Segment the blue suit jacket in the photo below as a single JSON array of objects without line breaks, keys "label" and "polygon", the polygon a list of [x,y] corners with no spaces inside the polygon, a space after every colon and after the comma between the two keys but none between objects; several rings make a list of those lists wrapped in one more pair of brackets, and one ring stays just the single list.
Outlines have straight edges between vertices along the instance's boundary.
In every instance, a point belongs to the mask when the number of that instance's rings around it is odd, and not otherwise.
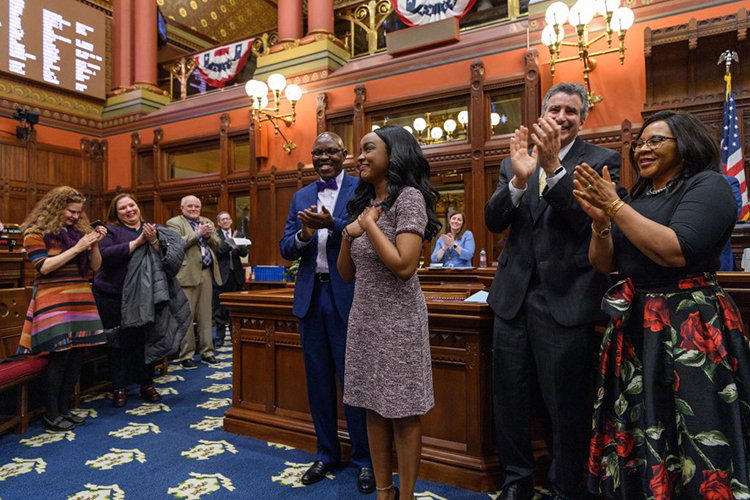
[{"label": "blue suit jacket", "polygon": [[[733,256],[731,242],[731,238],[727,242],[723,251],[720,257],[721,262],[720,271],[734,271],[738,270]],[[736,201],[738,205],[738,219],[741,213],[742,203],[742,198],[740,184],[738,179],[732,176],[724,175],[724,177],[731,187]]]},{"label": "blue suit jacket", "polygon": [[[294,193],[284,233],[280,243],[281,256],[288,260],[301,259],[296,280],[293,307],[293,314],[299,318],[303,318],[307,314],[313,293],[318,245],[317,231],[308,245],[298,249],[294,246],[295,236],[303,227],[297,216],[298,212],[317,204],[317,187],[314,182]],[[359,178],[344,174],[335,206],[332,211],[335,222],[326,244],[328,265],[337,310],[344,320],[348,320],[353,298],[354,282],[344,283],[337,269],[337,261],[341,244],[341,235],[348,217],[346,206],[359,182]]]}]

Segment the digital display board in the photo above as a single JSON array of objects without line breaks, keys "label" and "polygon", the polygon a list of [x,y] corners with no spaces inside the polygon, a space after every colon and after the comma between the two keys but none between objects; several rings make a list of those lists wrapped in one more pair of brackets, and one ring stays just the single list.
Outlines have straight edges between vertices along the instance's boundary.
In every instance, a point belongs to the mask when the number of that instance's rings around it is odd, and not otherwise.
[{"label": "digital display board", "polygon": [[106,98],[106,16],[103,12],[74,0],[0,0],[0,71],[33,80],[37,82],[102,99]]}]

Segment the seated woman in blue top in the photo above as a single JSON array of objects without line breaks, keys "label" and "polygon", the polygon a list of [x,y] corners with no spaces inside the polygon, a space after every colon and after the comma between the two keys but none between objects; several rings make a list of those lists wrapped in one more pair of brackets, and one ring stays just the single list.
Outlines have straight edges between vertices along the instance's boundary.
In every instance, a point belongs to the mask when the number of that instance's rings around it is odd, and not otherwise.
[{"label": "seated woman in blue top", "polygon": [[471,231],[465,229],[465,213],[452,208],[448,210],[448,224],[445,232],[438,240],[434,251],[431,256],[431,263],[443,263],[443,267],[472,267],[471,260],[474,254],[475,248],[475,244],[473,235]]}]

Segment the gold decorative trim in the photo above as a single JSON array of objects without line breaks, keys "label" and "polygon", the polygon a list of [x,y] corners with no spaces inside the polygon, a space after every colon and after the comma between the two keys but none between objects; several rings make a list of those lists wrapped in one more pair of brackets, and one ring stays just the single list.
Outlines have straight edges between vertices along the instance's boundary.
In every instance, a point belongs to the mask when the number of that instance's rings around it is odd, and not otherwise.
[{"label": "gold decorative trim", "polygon": [[[34,87],[7,80],[0,79],[0,96],[8,101],[22,105],[39,106],[42,116],[54,118],[61,113],[66,117],[68,113],[80,116],[86,119],[101,120],[104,106],[66,96],[62,94],[50,92]],[[72,120],[68,117],[65,121]]]}]

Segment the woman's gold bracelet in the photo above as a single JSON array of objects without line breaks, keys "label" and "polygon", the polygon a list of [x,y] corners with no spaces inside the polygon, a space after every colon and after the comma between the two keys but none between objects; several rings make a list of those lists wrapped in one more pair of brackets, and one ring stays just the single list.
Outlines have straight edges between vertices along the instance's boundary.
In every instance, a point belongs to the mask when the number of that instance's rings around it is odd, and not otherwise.
[{"label": "woman's gold bracelet", "polygon": [[603,239],[607,238],[611,233],[612,226],[611,221],[609,225],[600,231],[597,231],[595,227],[593,221],[591,225],[592,232],[600,238]]},{"label": "woman's gold bracelet", "polygon": [[614,219],[614,218],[616,214],[625,203],[622,199],[618,199],[615,201],[605,210],[610,219]]}]

